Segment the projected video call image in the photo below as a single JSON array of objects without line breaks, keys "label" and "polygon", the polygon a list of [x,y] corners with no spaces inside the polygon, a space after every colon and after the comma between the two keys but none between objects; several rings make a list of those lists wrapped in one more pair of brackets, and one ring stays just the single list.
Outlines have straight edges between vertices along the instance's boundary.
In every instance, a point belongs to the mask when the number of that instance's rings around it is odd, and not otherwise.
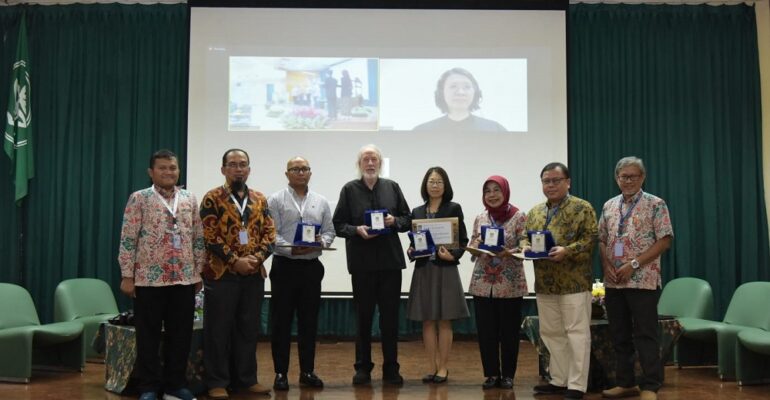
[{"label": "projected video call image", "polygon": [[229,131],[336,130],[374,131],[378,129],[378,60],[362,58],[270,57],[230,57],[229,101]]},{"label": "projected video call image", "polygon": [[413,131],[460,131],[483,132],[497,131],[526,132],[528,128],[527,85],[527,59],[380,59],[380,103],[381,107],[380,130]]}]

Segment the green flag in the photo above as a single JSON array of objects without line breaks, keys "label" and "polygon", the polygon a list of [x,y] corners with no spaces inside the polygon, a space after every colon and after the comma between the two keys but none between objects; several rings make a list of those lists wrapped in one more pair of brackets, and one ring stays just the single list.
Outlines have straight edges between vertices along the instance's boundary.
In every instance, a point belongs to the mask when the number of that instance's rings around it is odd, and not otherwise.
[{"label": "green flag", "polygon": [[29,62],[25,19],[22,15],[19,30],[15,60],[11,73],[11,81],[6,123],[3,144],[4,150],[10,159],[11,173],[14,177],[15,193],[15,198],[17,205],[21,205],[21,199],[27,195],[28,189],[28,180],[34,177],[33,146],[32,139]]}]

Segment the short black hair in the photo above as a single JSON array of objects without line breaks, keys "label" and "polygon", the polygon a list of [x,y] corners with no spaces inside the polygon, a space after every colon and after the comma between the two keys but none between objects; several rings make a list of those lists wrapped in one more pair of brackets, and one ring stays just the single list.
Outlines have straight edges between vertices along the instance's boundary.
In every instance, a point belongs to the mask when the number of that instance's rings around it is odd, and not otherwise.
[{"label": "short black hair", "polygon": [[541,179],[544,173],[544,172],[552,170],[557,169],[557,168],[561,170],[565,176],[565,178],[570,179],[570,175],[569,170],[565,164],[558,162],[552,162],[548,164],[541,170],[540,178],[541,176]]},{"label": "short black hair", "polygon": [[482,93],[476,80],[470,72],[462,68],[456,67],[443,73],[437,83],[435,94],[435,104],[445,115],[449,111],[448,106],[445,100],[444,91],[444,85],[449,76],[454,74],[467,77],[472,83],[474,90],[474,98],[470,106],[468,111],[474,111],[479,109],[482,97]]},{"label": "short black hair", "polygon": [[152,154],[149,161],[149,169],[155,168],[154,167],[155,160],[160,159],[178,159],[175,153],[169,150],[165,149],[160,149]]},{"label": "short black hair", "polygon": [[434,172],[440,175],[444,184],[444,192],[442,196],[442,203],[445,203],[451,201],[453,197],[453,190],[446,171],[442,167],[436,166],[428,169],[423,179],[421,189],[421,195],[424,201],[428,201],[430,197],[427,190],[427,185],[430,175]]},{"label": "short black hair", "polygon": [[246,155],[247,161],[250,165],[250,159],[248,153],[244,150],[237,148],[233,148],[226,150],[222,157],[222,166],[225,167],[227,162],[226,160],[228,155],[233,152],[241,152],[245,154]]}]

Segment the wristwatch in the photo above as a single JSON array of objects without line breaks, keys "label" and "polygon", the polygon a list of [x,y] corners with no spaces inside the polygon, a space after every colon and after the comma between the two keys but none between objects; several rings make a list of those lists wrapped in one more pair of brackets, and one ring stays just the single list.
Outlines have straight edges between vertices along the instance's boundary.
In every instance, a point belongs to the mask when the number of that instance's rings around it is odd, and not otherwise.
[{"label": "wristwatch", "polygon": [[632,259],[630,263],[633,269],[635,270],[639,268],[640,266],[639,262],[635,259]]}]

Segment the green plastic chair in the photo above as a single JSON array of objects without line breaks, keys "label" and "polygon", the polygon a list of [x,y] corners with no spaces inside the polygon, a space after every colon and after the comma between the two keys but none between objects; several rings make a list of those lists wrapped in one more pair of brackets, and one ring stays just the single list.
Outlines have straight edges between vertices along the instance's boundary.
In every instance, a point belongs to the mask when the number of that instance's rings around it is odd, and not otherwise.
[{"label": "green plastic chair", "polygon": [[0,380],[15,382],[29,382],[33,366],[48,366],[82,371],[85,364],[85,345],[83,334],[83,325],[78,322],[63,322],[41,325],[32,298],[26,289],[17,285],[6,283],[0,283],[0,353],[2,357],[0,364]]},{"label": "green plastic chair", "polygon": [[54,296],[54,318],[55,322],[76,321],[83,324],[87,358],[98,358],[102,357],[91,345],[100,324],[120,313],[115,298],[109,285],[102,280],[89,278],[76,278],[62,281],[56,288]]},{"label": "green plastic chair", "polygon": [[[668,315],[677,317],[682,325],[683,331],[687,330],[687,322],[682,322],[682,317],[705,319],[712,319],[713,313],[713,292],[709,283],[702,279],[690,277],[683,277],[671,280],[663,288],[657,307],[659,315]],[[682,336],[672,351],[673,361],[681,366],[683,364],[716,364],[716,354],[706,357],[709,361],[704,361],[704,353],[700,342],[693,342]]]},{"label": "green plastic chair", "polygon": [[681,318],[680,323],[687,328],[683,330],[683,337],[690,340],[704,344],[704,348],[716,346],[718,373],[721,380],[732,380],[736,378],[736,350],[739,332],[751,328],[756,328],[770,332],[770,314],[765,308],[770,302],[770,282],[749,282],[738,287],[734,293],[722,322],[693,318]]},{"label": "green plastic chair", "polygon": [[739,332],[737,337],[736,350],[736,379],[739,385],[766,383],[770,382],[770,331],[757,328],[749,328]]}]

